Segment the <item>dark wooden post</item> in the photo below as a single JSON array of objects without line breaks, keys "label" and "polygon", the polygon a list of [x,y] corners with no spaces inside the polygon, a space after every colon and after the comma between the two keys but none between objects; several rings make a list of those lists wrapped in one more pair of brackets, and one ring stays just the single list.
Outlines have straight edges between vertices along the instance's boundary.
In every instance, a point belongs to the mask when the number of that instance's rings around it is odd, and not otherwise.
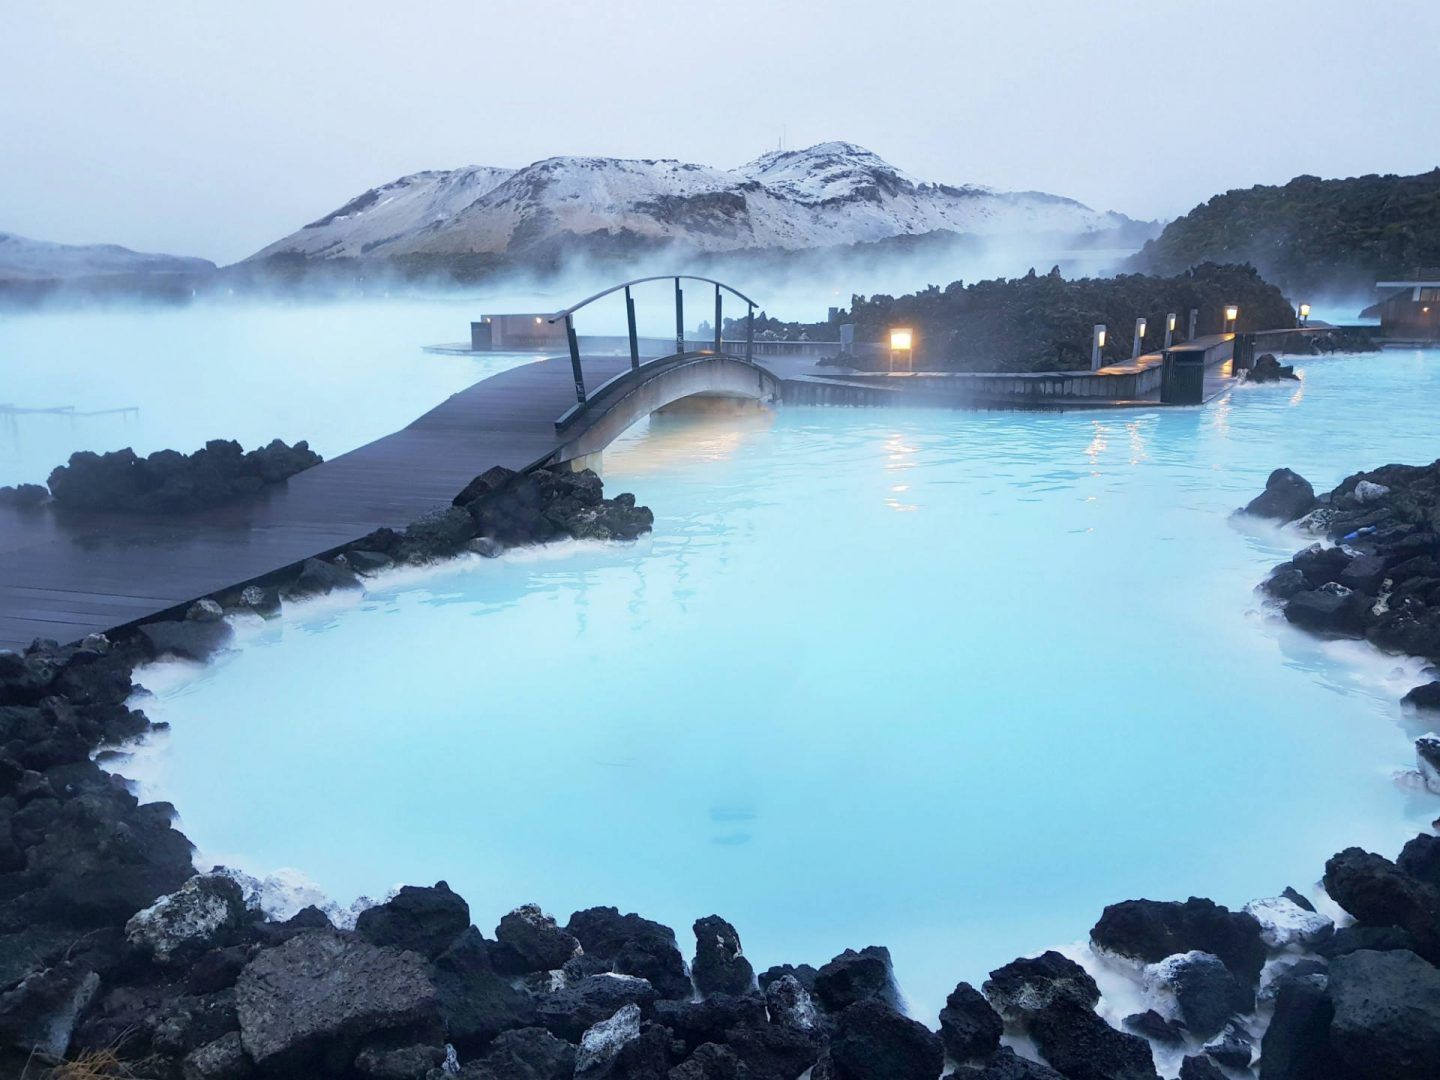
[{"label": "dark wooden post", "polygon": [[565,319],[565,324],[572,366],[572,371],[578,404],[586,403],[586,393],[577,336],[575,332],[572,315],[566,314]]},{"label": "dark wooden post", "polygon": [[676,276],[675,281],[676,342],[676,355],[685,353],[685,341],[683,303],[683,294],[680,284],[680,278]]},{"label": "dark wooden post", "polygon": [[754,338],[753,329],[754,308],[753,304],[747,304],[745,359],[749,362],[753,362],[753,344]]},{"label": "dark wooden post", "polygon": [[640,366],[636,320],[635,307],[630,287],[626,285],[625,292],[625,300],[627,312],[628,332],[632,371]]},{"label": "dark wooden post", "polygon": [[715,290],[715,314],[714,337],[714,353],[719,354],[722,348],[722,296],[720,287],[717,283]]}]

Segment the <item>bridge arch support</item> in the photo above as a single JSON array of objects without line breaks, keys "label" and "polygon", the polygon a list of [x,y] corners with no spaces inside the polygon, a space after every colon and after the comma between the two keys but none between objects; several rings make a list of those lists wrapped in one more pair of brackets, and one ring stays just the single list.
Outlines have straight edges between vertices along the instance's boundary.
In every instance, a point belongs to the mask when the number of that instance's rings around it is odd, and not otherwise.
[{"label": "bridge arch support", "polygon": [[780,380],[769,371],[744,358],[709,352],[683,354],[644,364],[609,381],[555,422],[563,443],[547,460],[549,464],[568,464],[575,468],[595,467],[604,448],[636,422],[672,404],[690,398],[729,398],[771,405],[781,400]]}]

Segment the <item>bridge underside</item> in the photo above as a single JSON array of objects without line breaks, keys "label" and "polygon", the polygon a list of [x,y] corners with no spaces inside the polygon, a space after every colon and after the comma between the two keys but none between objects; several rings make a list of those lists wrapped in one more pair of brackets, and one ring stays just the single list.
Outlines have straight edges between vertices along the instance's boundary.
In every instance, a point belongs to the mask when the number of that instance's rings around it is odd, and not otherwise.
[{"label": "bridge underside", "polygon": [[556,426],[561,443],[548,460],[554,464],[568,464],[573,468],[597,467],[604,448],[638,421],[680,403],[725,400],[757,402],[768,406],[781,400],[781,381],[765,368],[737,357],[720,354],[688,354],[649,363],[619,376],[596,390],[583,406],[577,406]]}]

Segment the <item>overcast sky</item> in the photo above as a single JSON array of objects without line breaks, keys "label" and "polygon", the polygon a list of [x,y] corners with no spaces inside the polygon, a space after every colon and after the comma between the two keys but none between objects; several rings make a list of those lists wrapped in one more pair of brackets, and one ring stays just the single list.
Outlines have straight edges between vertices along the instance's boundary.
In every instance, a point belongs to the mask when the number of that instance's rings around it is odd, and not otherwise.
[{"label": "overcast sky", "polygon": [[1176,216],[1217,191],[1295,176],[1424,171],[1440,164],[1440,32],[1432,0],[1365,4],[1350,0],[1145,0],[1099,3],[1064,0],[837,0],[815,5],[777,0],[572,0],[347,2],[152,0],[39,3],[5,0],[0,49],[0,229],[63,242],[107,242],[229,261],[240,259],[366,189],[407,172],[475,163],[514,167],[555,154],[667,157],[732,167],[785,140],[791,148],[834,138],[857,142],[921,179],[1050,191],[1141,217]]}]

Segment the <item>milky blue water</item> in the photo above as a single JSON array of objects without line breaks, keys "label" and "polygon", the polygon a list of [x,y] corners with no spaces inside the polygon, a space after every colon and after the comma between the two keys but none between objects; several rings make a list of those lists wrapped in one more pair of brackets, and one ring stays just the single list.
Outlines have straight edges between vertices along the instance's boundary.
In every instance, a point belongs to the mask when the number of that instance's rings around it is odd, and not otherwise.
[{"label": "milky blue water", "polygon": [[[1104,904],[1125,897],[1207,895],[1227,904],[1314,883],[1328,854],[1351,842],[1390,852],[1440,812],[1440,801],[1397,782],[1417,733],[1395,704],[1419,670],[1353,643],[1316,644],[1264,614],[1250,587],[1300,539],[1227,519],[1283,463],[1327,487],[1358,466],[1435,458],[1440,353],[1301,361],[1303,384],[1245,389],[1205,409],[1059,415],[787,408],[770,417],[643,424],[607,453],[607,487],[633,490],[658,513],[654,537],[633,546],[569,545],[390,576],[359,599],[327,600],[240,628],[238,647],[207,668],[170,664],[147,671],[148,711],[173,731],[127,765],[149,796],[174,800],[201,856],[261,873],[296,866],[339,900],[445,877],[468,898],[481,928],[530,899],[559,915],[597,903],[639,911],[679,928],[715,910],[735,922],[755,963],[822,961],[849,945],[888,944],[916,1014],[931,1020],[949,988],[1017,955],[1082,938]],[[418,344],[461,338],[474,303],[408,302],[51,314],[0,319],[0,400],[29,408],[75,405],[76,415],[28,413],[0,418],[0,483],[40,478],[76,448],[190,446],[221,433],[251,444],[281,435],[335,454],[399,427],[455,390],[521,358],[422,355]],[[139,413],[78,416],[134,404]]]},{"label": "milky blue water", "polygon": [[172,799],[202,856],[261,872],[296,866],[342,901],[404,882],[450,881],[487,932],[507,909],[534,900],[563,919],[577,907],[611,903],[675,925],[687,950],[691,920],[715,911],[734,921],[757,968],[781,961],[821,963],[845,947],[888,944],[916,1014],[932,1020],[948,989],[1018,955],[1081,938],[1109,901],[1206,895],[1228,904],[1314,884],[1328,855],[1352,842],[1390,853],[1440,812],[1440,800],[1397,782],[1416,733],[1396,704],[1419,670],[1355,643],[1315,643],[1262,612],[1252,585],[1301,542],[1296,536],[1227,519],[1277,465],[1290,465],[1326,488],[1358,467],[1435,458],[1440,353],[1305,360],[1302,384],[1244,389],[1203,409],[1048,414],[786,408],[769,418],[652,422],[633,431],[606,456],[608,489],[634,491],[657,512],[654,537],[633,546],[568,544],[383,579],[361,600],[327,600],[242,629],[241,646],[204,670],[174,664],[145,675],[159,696],[145,707],[173,731],[134,766],[150,795]]}]

